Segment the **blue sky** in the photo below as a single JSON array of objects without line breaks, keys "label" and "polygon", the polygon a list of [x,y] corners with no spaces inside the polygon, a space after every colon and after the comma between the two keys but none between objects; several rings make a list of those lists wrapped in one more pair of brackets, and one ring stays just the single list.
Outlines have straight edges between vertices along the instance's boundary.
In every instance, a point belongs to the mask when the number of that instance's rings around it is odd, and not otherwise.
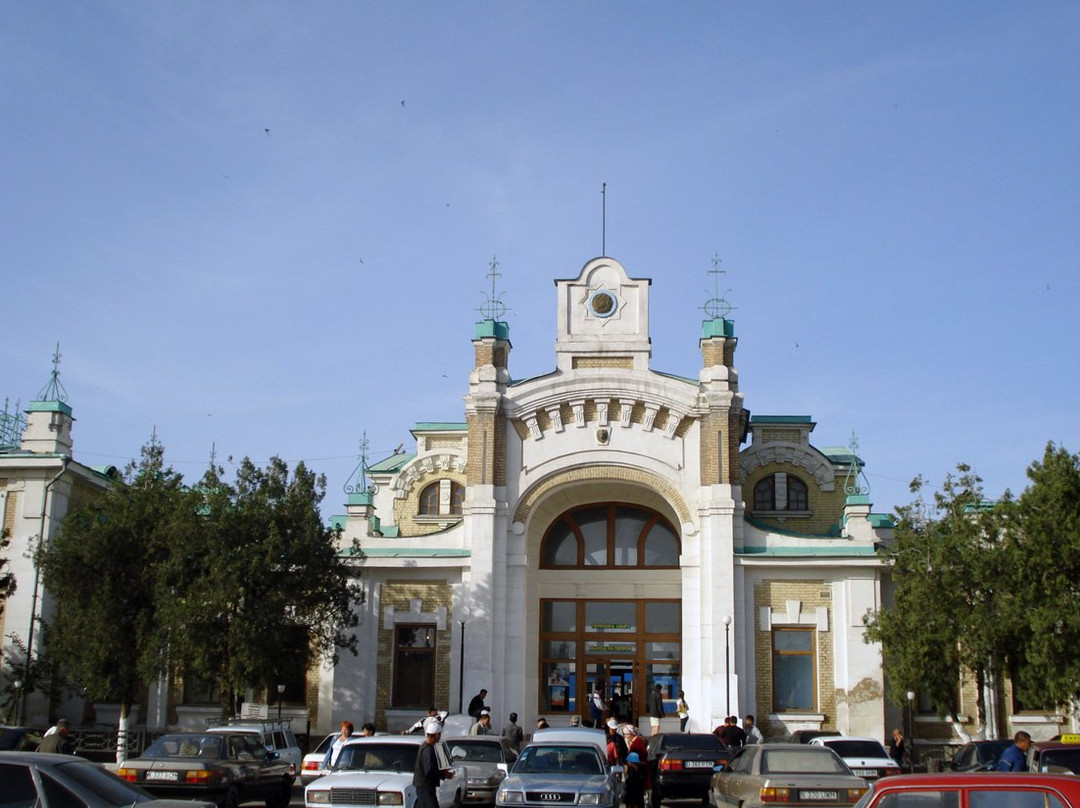
[{"label": "blue sky", "polygon": [[739,339],[736,361],[746,405],[755,415],[809,414],[819,446],[846,445],[856,433],[878,512],[910,501],[906,483],[919,473],[936,483],[961,460],[975,466],[991,496],[1025,487],[1025,470],[1049,439],[1077,452],[1077,307],[1080,291],[1080,4],[1068,2],[240,2],[112,2],[3,0],[0,30],[0,206],[6,347],[0,396],[27,403],[47,382],[54,345],[61,343],[61,377],[75,414],[76,458],[91,464],[127,462],[156,429],[173,465],[194,481],[205,469],[213,444],[219,457],[302,460],[329,477],[325,512],[337,512],[365,430],[375,460],[394,450],[417,421],[463,420],[473,330],[495,255],[512,338],[511,373],[520,379],[554,369],[555,278],[570,277],[601,250],[601,184],[607,182],[606,253],[652,283],[653,368],[696,377],[702,305],[712,293],[711,258],[719,254]]}]

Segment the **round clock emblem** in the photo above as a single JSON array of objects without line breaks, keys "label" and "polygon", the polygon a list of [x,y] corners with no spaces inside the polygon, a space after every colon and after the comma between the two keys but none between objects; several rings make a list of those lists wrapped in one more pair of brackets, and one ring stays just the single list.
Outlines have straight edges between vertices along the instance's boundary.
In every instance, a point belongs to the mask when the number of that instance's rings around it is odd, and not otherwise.
[{"label": "round clock emblem", "polygon": [[604,290],[597,290],[592,295],[590,299],[590,308],[594,315],[601,317],[607,317],[612,315],[616,311],[617,303],[615,296],[611,292]]}]

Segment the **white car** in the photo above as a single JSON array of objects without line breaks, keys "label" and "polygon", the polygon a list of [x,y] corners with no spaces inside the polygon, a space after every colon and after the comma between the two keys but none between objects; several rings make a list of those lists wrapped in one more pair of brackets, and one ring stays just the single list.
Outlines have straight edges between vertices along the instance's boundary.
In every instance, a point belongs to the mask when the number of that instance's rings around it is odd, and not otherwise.
[{"label": "white car", "polygon": [[[339,733],[331,733],[320,742],[313,751],[305,755],[302,760],[300,775],[301,783],[306,786],[319,777],[327,773],[323,766],[327,751]],[[350,737],[361,737],[356,732]]]},{"label": "white car", "polygon": [[872,782],[882,777],[900,774],[900,768],[888,754],[882,743],[872,738],[840,736],[822,736],[810,740],[810,745],[827,747],[837,753],[853,772],[857,776]]},{"label": "white car", "polygon": [[[423,736],[376,735],[351,739],[342,750],[334,767],[324,776],[319,777],[306,787],[304,798],[306,808],[356,808],[373,806],[403,808],[413,808],[416,801],[416,792],[413,782],[416,759],[421,746],[425,741]],[[445,744],[439,740],[435,748],[441,768],[454,770],[454,777],[441,782],[438,792],[439,808],[460,808],[468,781],[468,769],[452,762]]]}]

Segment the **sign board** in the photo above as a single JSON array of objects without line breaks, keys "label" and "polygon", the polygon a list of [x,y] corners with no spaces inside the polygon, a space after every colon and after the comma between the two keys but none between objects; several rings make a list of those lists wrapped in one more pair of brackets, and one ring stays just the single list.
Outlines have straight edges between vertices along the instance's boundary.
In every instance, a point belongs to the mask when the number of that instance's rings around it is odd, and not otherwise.
[{"label": "sign board", "polygon": [[264,720],[269,717],[269,707],[266,703],[244,702],[241,707],[240,718],[249,719],[255,719]]}]

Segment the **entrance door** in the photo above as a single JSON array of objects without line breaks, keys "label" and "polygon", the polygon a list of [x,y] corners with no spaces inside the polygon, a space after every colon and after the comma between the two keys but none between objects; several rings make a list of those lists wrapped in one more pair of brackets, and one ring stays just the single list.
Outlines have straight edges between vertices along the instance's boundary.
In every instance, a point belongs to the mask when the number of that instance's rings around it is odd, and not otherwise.
[{"label": "entrance door", "polygon": [[[634,701],[634,680],[635,664],[633,659],[610,659],[590,662],[587,666],[586,697],[590,696],[594,687],[600,692],[607,707],[607,715],[614,717],[621,722],[633,722],[636,711]],[[586,708],[586,720],[591,716]]]}]

